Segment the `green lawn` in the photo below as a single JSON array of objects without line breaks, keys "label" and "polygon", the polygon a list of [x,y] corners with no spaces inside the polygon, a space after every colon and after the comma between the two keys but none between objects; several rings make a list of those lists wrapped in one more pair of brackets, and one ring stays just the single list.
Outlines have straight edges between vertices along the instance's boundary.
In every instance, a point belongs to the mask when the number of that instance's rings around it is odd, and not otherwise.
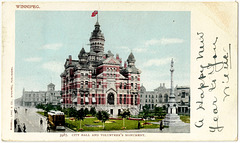
[{"label": "green lawn", "polygon": [[[102,131],[103,129],[102,125],[103,125],[101,121],[97,123],[94,123],[94,121],[97,121],[97,118],[86,118],[82,121],[82,125],[83,131]],[[114,123],[105,123],[105,129],[103,130],[123,130],[123,121],[121,120],[107,120]],[[138,129],[138,121],[134,120],[129,120],[125,119],[125,124],[126,130],[134,129]],[[72,121],[67,118],[65,120],[67,126],[76,131],[77,130],[80,128],[80,121]],[[141,125],[141,128],[159,128],[159,125],[152,124],[150,125]],[[99,127],[88,127],[85,125],[99,125]],[[140,123],[144,123],[144,121],[140,121]]]},{"label": "green lawn", "polygon": [[44,117],[44,112],[37,111],[39,112],[36,113],[43,115]]},{"label": "green lawn", "polygon": [[180,115],[180,119],[184,122],[186,123],[190,123],[190,116],[186,115]]}]

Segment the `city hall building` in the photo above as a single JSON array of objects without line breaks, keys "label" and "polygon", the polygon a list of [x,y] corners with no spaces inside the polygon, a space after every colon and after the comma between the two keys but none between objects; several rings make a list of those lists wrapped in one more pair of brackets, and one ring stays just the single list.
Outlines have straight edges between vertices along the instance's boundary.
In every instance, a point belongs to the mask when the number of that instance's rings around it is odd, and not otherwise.
[{"label": "city hall building", "polygon": [[100,25],[96,21],[95,28],[91,34],[90,40],[90,51],[86,52],[84,48],[81,49],[78,55],[78,60],[73,60],[71,54],[64,64],[65,69],[61,76],[61,87],[62,107],[69,108],[74,106],[77,110],[81,108],[88,108],[95,107],[97,111],[101,110],[105,110],[109,112],[111,117],[116,117],[120,113],[122,109],[128,108],[133,115],[137,115],[139,113],[140,95],[139,93],[140,89],[140,74],[141,72],[135,65],[136,60],[132,52],[128,57],[127,62],[126,61],[122,67],[122,60],[117,53],[115,57],[109,50],[106,54],[104,51],[104,47],[105,39],[103,34],[100,29]]}]

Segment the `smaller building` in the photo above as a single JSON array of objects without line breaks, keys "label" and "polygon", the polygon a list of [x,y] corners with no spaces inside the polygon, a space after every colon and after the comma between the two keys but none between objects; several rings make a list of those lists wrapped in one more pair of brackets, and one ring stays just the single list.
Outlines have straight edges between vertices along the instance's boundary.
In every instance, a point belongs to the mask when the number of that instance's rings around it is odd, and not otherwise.
[{"label": "smaller building", "polygon": [[[144,110],[143,109],[143,106],[148,105],[150,108],[150,110],[153,110],[155,105],[156,106],[159,107],[163,107],[163,109],[167,109],[168,107],[169,98],[170,94],[170,88],[166,88],[165,85],[165,83],[161,83],[160,86],[152,91],[147,91],[145,87],[142,85],[140,89],[140,111]],[[190,112],[190,87],[186,86],[177,86],[174,88],[175,98],[175,99],[178,105],[178,109],[177,110],[178,114],[189,114]]]},{"label": "smaller building", "polygon": [[47,91],[25,91],[25,89],[23,89],[23,94],[21,98],[21,105],[24,106],[32,107],[36,106],[36,105],[41,103],[42,104],[46,104],[50,103],[54,105],[60,105],[61,95],[59,89],[57,92],[55,89],[55,85],[52,83],[50,83],[47,87]]}]

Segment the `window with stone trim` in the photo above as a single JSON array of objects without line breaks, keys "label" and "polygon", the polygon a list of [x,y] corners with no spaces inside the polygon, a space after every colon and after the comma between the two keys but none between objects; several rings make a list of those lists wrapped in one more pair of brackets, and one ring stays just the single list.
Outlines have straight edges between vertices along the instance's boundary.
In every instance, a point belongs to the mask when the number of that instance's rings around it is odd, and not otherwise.
[{"label": "window with stone trim", "polygon": [[124,95],[124,104],[126,104],[126,95]]},{"label": "window with stone trim", "polygon": [[95,88],[95,82],[93,80],[92,84],[92,88]]},{"label": "window with stone trim", "polygon": [[185,98],[185,91],[182,91],[182,93],[181,98]]},{"label": "window with stone trim", "polygon": [[122,104],[122,94],[120,94],[120,98],[119,101],[120,99],[120,104]]},{"label": "window with stone trim", "polygon": [[120,84],[120,89],[122,89],[122,81]]},{"label": "window with stone trim", "polygon": [[135,105],[137,105],[137,95],[135,95]]},{"label": "window with stone trim", "polygon": [[83,88],[84,83],[83,82],[82,80],[81,83],[81,87],[79,88]]}]

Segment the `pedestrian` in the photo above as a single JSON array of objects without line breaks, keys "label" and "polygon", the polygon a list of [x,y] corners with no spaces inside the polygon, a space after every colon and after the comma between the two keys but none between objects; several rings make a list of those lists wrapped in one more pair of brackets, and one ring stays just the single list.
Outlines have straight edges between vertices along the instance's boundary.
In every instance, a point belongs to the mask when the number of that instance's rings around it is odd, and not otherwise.
[{"label": "pedestrian", "polygon": [[20,125],[18,125],[18,132],[22,132]]},{"label": "pedestrian", "polygon": [[138,120],[138,129],[140,129],[140,122]]},{"label": "pedestrian", "polygon": [[163,128],[163,124],[161,119],[160,126],[160,127],[161,132]]},{"label": "pedestrian", "polygon": [[26,127],[24,122],[23,125],[23,132],[26,132]]},{"label": "pedestrian", "polygon": [[41,117],[40,120],[40,125],[42,125],[43,121]]},{"label": "pedestrian", "polygon": [[47,132],[50,132],[50,125],[48,123],[47,128]]},{"label": "pedestrian", "polygon": [[14,122],[14,127],[16,130],[17,123],[17,119],[15,119]]}]

